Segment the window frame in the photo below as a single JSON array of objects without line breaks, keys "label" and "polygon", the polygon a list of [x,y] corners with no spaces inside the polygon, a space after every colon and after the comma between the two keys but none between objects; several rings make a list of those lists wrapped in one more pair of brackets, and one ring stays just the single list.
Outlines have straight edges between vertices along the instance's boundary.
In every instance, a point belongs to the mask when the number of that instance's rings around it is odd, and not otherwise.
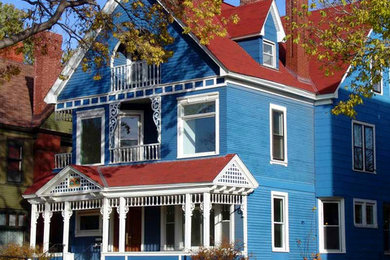
[{"label": "window frame", "polygon": [[[383,95],[383,89],[384,85],[383,76],[383,70],[381,70],[380,73],[381,77],[381,81],[377,84],[380,84],[380,92],[376,91],[373,87],[372,90],[375,93],[373,94],[379,95]],[[372,69],[372,65],[373,61],[371,61],[370,64],[370,69]]]},{"label": "window frame", "polygon": [[[373,124],[368,123],[356,120],[352,120],[351,123],[351,137],[352,141],[351,145],[352,149],[352,170],[358,172],[373,174],[376,174],[376,132],[375,125]],[[354,130],[354,126],[355,124],[363,126],[362,127],[362,164],[363,168],[359,169],[355,168],[355,161]],[[371,127],[373,132],[373,157],[374,155],[373,166],[374,167],[373,171],[368,171],[366,168],[366,162],[365,157],[366,157],[365,153],[366,149],[365,138],[365,128],[367,127]]]},{"label": "window frame", "polygon": [[[120,134],[121,120],[123,117],[134,116],[139,116],[140,118],[139,135],[139,142],[138,146],[143,145],[144,143],[144,111],[140,110],[121,110],[118,115],[118,125],[116,131],[115,143],[115,147],[122,147],[121,144],[121,138]],[[122,146],[125,147],[127,146]]]},{"label": "window frame", "polygon": [[[205,156],[218,155],[220,142],[219,138],[219,92],[213,92],[209,93],[183,97],[177,98],[177,159],[183,158],[200,157]],[[189,105],[203,103],[207,102],[215,102],[215,110],[214,114],[215,120],[215,151],[204,152],[188,154],[183,154],[184,148],[183,144],[184,130],[184,125],[185,117],[183,114],[184,106]],[[211,116],[198,115],[200,116],[192,116],[191,114],[191,119],[205,118]]]},{"label": "window frame", "polygon": [[[377,201],[375,200],[371,200],[355,198],[353,200],[353,211],[354,225],[355,227],[364,228],[378,228],[377,213]],[[373,205],[373,219],[374,223],[372,224],[367,224],[367,213],[366,208],[367,210],[367,204],[372,205]],[[362,205],[362,223],[356,223],[356,218],[355,205],[357,204]]]},{"label": "window frame", "polygon": [[[286,166],[288,165],[288,161],[287,140],[287,109],[286,107],[270,103],[269,118],[270,129],[269,127],[270,135],[270,163],[273,164],[277,164]],[[278,111],[283,113],[283,137],[284,145],[283,143],[284,149],[284,160],[282,160],[274,159],[273,154],[273,110]]]},{"label": "window frame", "polygon": [[[85,237],[100,236],[102,231],[102,219],[101,215],[99,211],[94,210],[92,211],[76,211],[75,228],[75,237]],[[99,229],[89,230],[81,230],[80,227],[80,222],[81,224],[80,217],[82,216],[98,216],[99,218]]]},{"label": "window frame", "polygon": [[[346,253],[345,229],[345,214],[344,199],[342,198],[319,198],[318,201],[318,213],[319,241],[319,247],[320,253],[332,254],[333,253]],[[339,245],[340,249],[339,250],[327,249],[324,248],[324,244],[325,240],[324,235],[324,229],[323,220],[324,216],[323,211],[323,207],[324,203],[336,203],[338,204],[339,228]]]},{"label": "window frame", "polygon": [[[22,140],[18,139],[7,139],[7,166],[6,175],[7,173],[6,179],[7,183],[15,183],[19,184],[23,182],[24,181],[23,168],[24,147],[24,143]],[[20,151],[20,158],[11,158],[9,155],[10,146],[18,146],[18,147]],[[10,171],[9,166],[10,161],[17,162],[19,162],[19,166],[20,170],[18,171]],[[15,181],[10,179],[8,176],[12,174],[20,174],[20,181]]]},{"label": "window frame", "polygon": [[[262,52],[263,56],[263,66],[265,66],[271,68],[276,68],[276,46],[274,42],[264,39],[263,40]],[[272,47],[272,53],[273,51],[272,60],[273,65],[266,64],[264,61],[264,55],[268,55],[269,57],[269,54],[265,53],[264,50],[264,45],[268,45]]]},{"label": "window frame", "polygon": [[[271,191],[271,227],[272,247],[272,251],[275,252],[288,252],[290,251],[289,244],[289,215],[288,204],[289,206],[288,199],[288,193],[285,192]],[[274,225],[277,224],[274,220],[274,199],[282,199],[283,203],[283,220],[282,225],[283,223],[283,241],[282,239],[283,246],[281,247],[275,247],[274,243],[275,231]]]},{"label": "window frame", "polygon": [[100,162],[91,164],[82,164],[85,165],[89,165],[91,166],[96,165],[100,165],[104,164],[105,160],[105,109],[103,108],[96,108],[98,109],[86,110],[78,111],[76,112],[77,116],[77,130],[76,137],[77,135],[76,145],[76,164],[82,165],[81,164],[81,139],[82,133],[81,128],[82,120],[96,118],[100,117],[101,119],[101,158]]}]

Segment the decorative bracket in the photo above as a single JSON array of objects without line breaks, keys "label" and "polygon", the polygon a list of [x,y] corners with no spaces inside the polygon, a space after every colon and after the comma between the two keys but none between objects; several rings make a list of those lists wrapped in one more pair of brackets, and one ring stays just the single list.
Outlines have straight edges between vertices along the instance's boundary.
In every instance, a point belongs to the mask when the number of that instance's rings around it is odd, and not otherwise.
[{"label": "decorative bracket", "polygon": [[151,101],[151,107],[153,111],[153,120],[156,126],[158,134],[158,142],[161,143],[161,96],[150,97]]},{"label": "decorative bracket", "polygon": [[[190,211],[189,213],[191,217],[192,217],[194,209],[195,209],[195,203],[190,203]],[[187,215],[186,208],[185,204],[182,205],[182,209],[185,215],[186,213]]]},{"label": "decorative bracket", "polygon": [[112,207],[109,205],[103,205],[103,207],[101,207],[100,212],[104,219],[105,216],[108,220],[109,219],[112,211]]},{"label": "decorative bracket", "polygon": [[120,103],[111,103],[109,107],[110,112],[109,117],[109,129],[110,147],[113,148],[114,148],[115,143],[114,140],[115,132],[118,122],[118,118]]},{"label": "decorative bracket", "polygon": [[71,215],[72,217],[73,211],[70,209],[66,209],[68,210],[63,210],[61,213],[62,216],[64,220],[66,219],[70,219]]}]

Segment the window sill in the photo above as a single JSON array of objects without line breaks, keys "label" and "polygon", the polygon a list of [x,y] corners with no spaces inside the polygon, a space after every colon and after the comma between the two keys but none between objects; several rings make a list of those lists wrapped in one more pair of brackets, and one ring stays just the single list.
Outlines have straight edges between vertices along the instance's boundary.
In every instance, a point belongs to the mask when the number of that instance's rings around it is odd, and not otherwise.
[{"label": "window sill", "polygon": [[344,250],[322,250],[321,249],[320,254],[344,254],[347,252]]},{"label": "window sill", "polygon": [[290,252],[289,249],[281,248],[272,248],[272,252],[279,253],[289,253]]},{"label": "window sill", "polygon": [[178,155],[177,158],[178,159],[192,158],[197,157],[201,157],[210,156],[219,155],[219,153],[215,152],[206,152],[204,153],[193,154],[183,155]]},{"label": "window sill", "polygon": [[287,167],[288,166],[288,162],[287,161],[283,161],[273,160],[271,158],[270,163],[270,164],[281,165]]},{"label": "window sill", "polygon": [[359,173],[371,174],[376,175],[376,170],[372,172],[370,171],[360,170],[356,169],[352,169],[354,172]]},{"label": "window sill", "polygon": [[102,231],[100,230],[94,230],[84,231],[80,231],[76,230],[75,235],[75,237],[90,237],[101,236]]},{"label": "window sill", "polygon": [[358,228],[365,228],[374,229],[378,229],[378,225],[377,224],[371,225],[358,224],[354,224],[355,227]]}]

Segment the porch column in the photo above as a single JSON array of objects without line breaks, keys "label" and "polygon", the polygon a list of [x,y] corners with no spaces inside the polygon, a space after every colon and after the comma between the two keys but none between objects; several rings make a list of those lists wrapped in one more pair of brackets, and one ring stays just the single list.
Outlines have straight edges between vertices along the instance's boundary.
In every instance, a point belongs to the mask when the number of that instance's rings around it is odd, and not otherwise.
[{"label": "porch column", "polygon": [[230,217],[229,226],[229,231],[230,229],[229,236],[229,240],[230,244],[234,244],[235,242],[235,204],[231,204],[233,205],[230,205],[230,212],[229,219]]},{"label": "porch column", "polygon": [[103,222],[102,233],[102,248],[101,246],[102,253],[104,253],[108,252],[108,248],[109,230],[109,220],[112,209],[110,205],[109,206],[109,202],[108,198],[103,198],[102,208],[101,208],[100,212],[102,215]]},{"label": "porch column", "polygon": [[39,217],[39,213],[37,210],[37,205],[35,204],[31,204],[31,216],[30,233],[30,246],[31,248],[35,248],[36,244],[36,234],[37,224],[37,220]]},{"label": "porch column", "polygon": [[203,246],[205,247],[209,247],[210,245],[210,216],[211,204],[210,193],[203,193],[203,204],[200,204],[204,207],[202,208],[203,212]]},{"label": "porch column", "polygon": [[119,252],[125,252],[125,244],[126,226],[126,216],[129,210],[129,209],[126,205],[126,199],[122,197],[121,196],[119,206],[117,209],[119,216]]},{"label": "porch column", "polygon": [[243,244],[244,248],[243,252],[246,257],[248,253],[248,243],[247,245],[248,239],[248,235],[247,230],[248,226],[247,221],[247,196],[245,195],[242,196],[242,201],[241,208],[243,220]]},{"label": "porch column", "polygon": [[69,245],[69,225],[70,217],[72,216],[72,212],[70,202],[64,202],[64,210],[62,211],[63,223],[63,259],[66,260],[67,258],[68,251]]},{"label": "porch column", "polygon": [[187,251],[191,250],[191,235],[192,221],[192,217],[193,211],[195,207],[194,203],[192,201],[192,194],[186,194],[185,207],[185,231],[184,246]]},{"label": "porch column", "polygon": [[45,208],[43,216],[44,220],[44,226],[43,245],[43,252],[46,253],[48,252],[49,248],[50,230],[50,224],[51,218],[53,214],[50,210],[50,205],[49,203],[45,203]]}]

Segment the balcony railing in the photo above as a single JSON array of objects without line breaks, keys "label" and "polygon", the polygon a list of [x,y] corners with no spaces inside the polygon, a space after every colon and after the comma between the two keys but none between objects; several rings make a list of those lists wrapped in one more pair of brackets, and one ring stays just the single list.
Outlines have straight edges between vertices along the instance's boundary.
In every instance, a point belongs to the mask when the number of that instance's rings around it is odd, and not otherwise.
[{"label": "balcony railing", "polygon": [[63,153],[59,154],[55,154],[55,161],[54,165],[55,169],[61,169],[71,164],[72,160],[72,154],[70,153]]},{"label": "balcony railing", "polygon": [[110,163],[116,163],[137,162],[142,161],[159,160],[161,156],[160,155],[160,146],[159,142],[154,144],[150,144],[134,146],[123,147],[115,148],[110,149]]},{"label": "balcony railing", "polygon": [[145,87],[152,86],[160,84],[160,67],[156,65],[149,65],[143,61],[141,62],[133,62],[128,65],[122,65],[111,68],[111,91],[119,91]]}]

